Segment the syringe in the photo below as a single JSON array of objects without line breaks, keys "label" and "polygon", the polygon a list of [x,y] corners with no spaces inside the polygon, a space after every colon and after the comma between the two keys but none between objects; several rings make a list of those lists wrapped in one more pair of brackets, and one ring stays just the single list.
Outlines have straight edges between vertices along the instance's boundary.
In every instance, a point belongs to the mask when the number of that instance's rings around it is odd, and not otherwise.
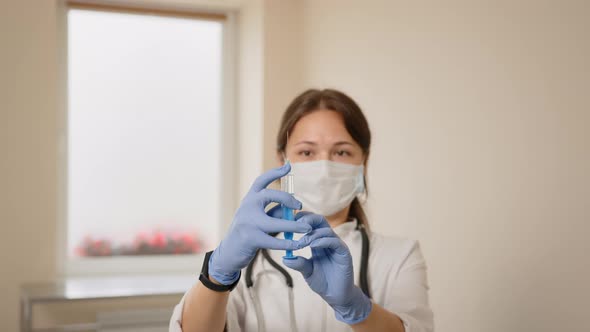
[{"label": "syringe", "polygon": [[[294,196],[294,186],[293,175],[291,171],[288,174],[281,178],[281,190],[290,194]],[[282,204],[282,216],[284,220],[294,221],[294,210]],[[289,259],[293,259],[297,258],[293,255],[293,250],[286,250],[286,255],[282,258]],[[293,232],[284,232],[284,238],[288,240],[293,240]],[[287,158],[286,163],[289,163],[289,160]]]}]

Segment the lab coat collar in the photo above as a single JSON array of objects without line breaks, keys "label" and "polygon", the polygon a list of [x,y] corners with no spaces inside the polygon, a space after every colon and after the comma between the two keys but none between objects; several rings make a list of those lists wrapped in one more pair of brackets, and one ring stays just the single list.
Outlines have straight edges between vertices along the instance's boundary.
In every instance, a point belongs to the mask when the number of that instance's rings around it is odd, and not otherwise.
[{"label": "lab coat collar", "polygon": [[350,220],[333,228],[334,232],[341,238],[345,237],[352,232],[356,231],[357,222],[356,218],[354,218]]}]

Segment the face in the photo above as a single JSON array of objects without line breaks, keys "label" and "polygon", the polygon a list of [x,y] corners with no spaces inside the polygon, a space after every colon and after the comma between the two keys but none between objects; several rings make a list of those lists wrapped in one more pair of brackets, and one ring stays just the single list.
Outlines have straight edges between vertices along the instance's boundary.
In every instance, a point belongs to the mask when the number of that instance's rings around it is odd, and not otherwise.
[{"label": "face", "polygon": [[327,160],[349,164],[360,165],[364,163],[364,154],[361,148],[354,140],[347,131],[342,117],[339,113],[329,110],[318,110],[303,116],[295,125],[293,129],[289,134],[288,142],[286,148],[286,156],[292,162],[301,162],[321,160]]}]

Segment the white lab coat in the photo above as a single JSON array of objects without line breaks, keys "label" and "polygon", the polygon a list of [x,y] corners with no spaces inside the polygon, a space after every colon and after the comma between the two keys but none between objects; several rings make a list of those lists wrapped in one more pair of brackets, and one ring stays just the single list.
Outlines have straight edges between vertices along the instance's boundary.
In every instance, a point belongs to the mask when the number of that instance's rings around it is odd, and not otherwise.
[{"label": "white lab coat", "polygon": [[[407,332],[433,332],[433,314],[429,305],[426,266],[417,241],[393,237],[386,237],[370,232],[370,250],[368,266],[368,280],[373,302],[401,317]],[[228,332],[239,331],[246,332],[257,331],[258,324],[252,300],[248,292],[254,290],[259,300],[264,318],[266,331],[290,331],[288,290],[284,277],[265,260],[262,255],[258,255],[253,271],[254,287],[247,290],[245,283],[245,268],[242,272],[242,277],[236,288],[231,292],[227,309],[227,328]],[[336,332],[353,331],[350,327],[336,319],[333,311],[322,298],[311,290],[299,272],[283,267],[292,275],[294,286],[294,303],[296,322],[299,331],[325,331]],[[355,284],[359,285],[359,275],[362,239],[360,231],[356,230],[356,220],[338,226],[333,229],[350,249],[355,269]],[[181,332],[184,297],[175,308],[170,323],[170,332]],[[269,250],[271,257],[282,266],[283,251]],[[310,257],[312,253],[308,247],[295,253],[301,256]]]}]

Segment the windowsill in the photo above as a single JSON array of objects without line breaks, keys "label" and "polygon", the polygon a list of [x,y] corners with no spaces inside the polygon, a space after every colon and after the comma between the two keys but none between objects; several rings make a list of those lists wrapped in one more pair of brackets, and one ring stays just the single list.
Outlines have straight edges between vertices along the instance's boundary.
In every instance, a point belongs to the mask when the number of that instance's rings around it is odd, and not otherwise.
[{"label": "windowsill", "polygon": [[96,277],[139,276],[145,276],[169,274],[188,274],[197,275],[200,271],[204,254],[184,255],[143,256],[136,257],[132,256],[110,257],[98,257],[75,259],[66,262],[65,277],[69,278],[80,277]]}]

